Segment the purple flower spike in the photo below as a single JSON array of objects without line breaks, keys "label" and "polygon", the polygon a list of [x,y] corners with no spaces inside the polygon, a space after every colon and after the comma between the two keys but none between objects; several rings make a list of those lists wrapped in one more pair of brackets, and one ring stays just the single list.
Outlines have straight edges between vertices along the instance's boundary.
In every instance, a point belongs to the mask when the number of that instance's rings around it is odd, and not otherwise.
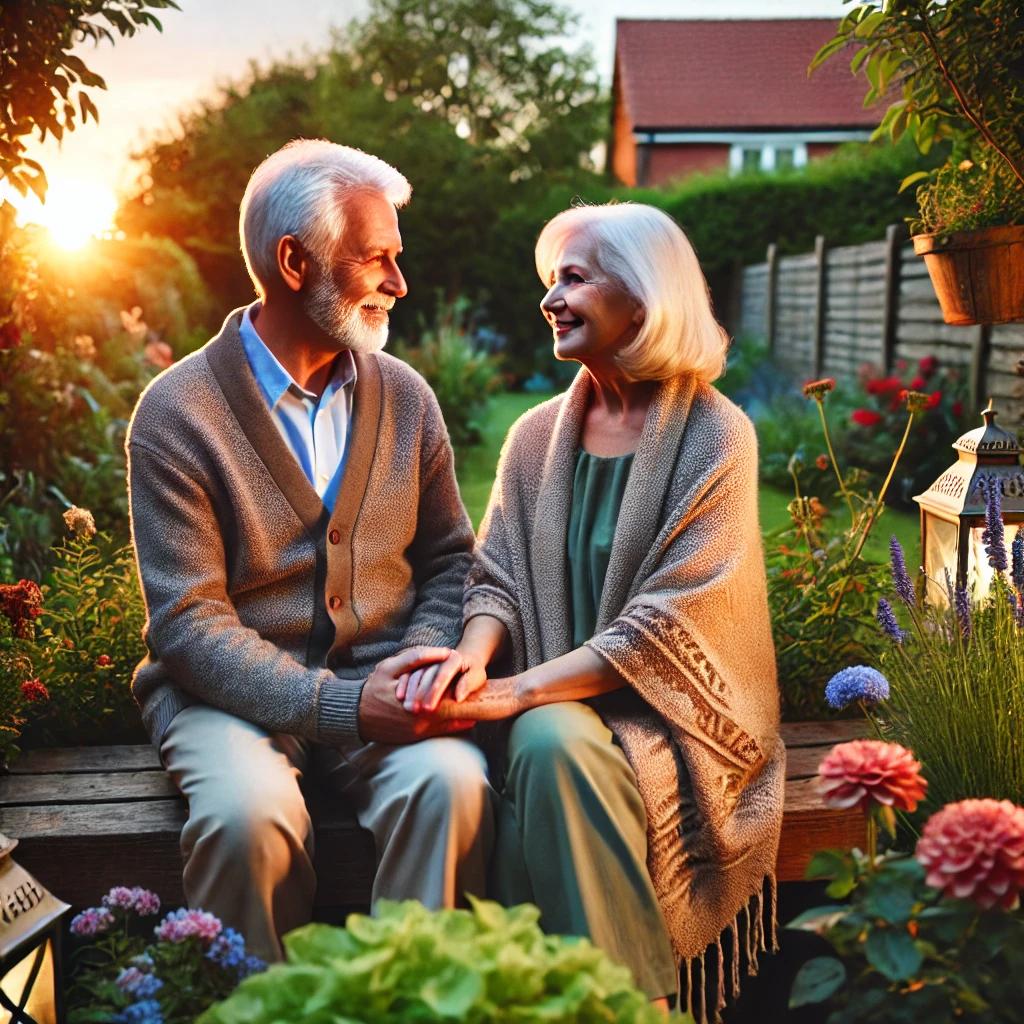
[{"label": "purple flower spike", "polygon": [[868,666],[861,665],[845,668],[833,675],[826,685],[825,694],[826,702],[835,709],[841,709],[859,701],[872,706],[888,698],[890,690],[888,681],[880,672]]},{"label": "purple flower spike", "polygon": [[900,628],[891,604],[883,598],[878,601],[877,620],[883,631],[897,644],[902,644],[907,634]]},{"label": "purple flower spike", "polygon": [[971,619],[970,600],[966,587],[959,586],[955,589],[954,600],[954,605],[962,636],[966,638],[971,635]]},{"label": "purple flower spike", "polygon": [[997,480],[989,478],[986,485],[986,526],[982,537],[990,566],[998,572],[1004,571],[1009,567],[1004,537],[1004,529],[1001,508],[1001,489]]},{"label": "purple flower spike", "polygon": [[1019,592],[1024,592],[1024,531],[1019,527],[1011,547],[1012,563],[1012,579],[1015,587]]},{"label": "purple flower spike", "polygon": [[895,589],[897,594],[907,606],[912,607],[916,605],[916,597],[913,584],[907,571],[903,550],[896,536],[894,534],[890,540],[890,553],[891,571]]}]

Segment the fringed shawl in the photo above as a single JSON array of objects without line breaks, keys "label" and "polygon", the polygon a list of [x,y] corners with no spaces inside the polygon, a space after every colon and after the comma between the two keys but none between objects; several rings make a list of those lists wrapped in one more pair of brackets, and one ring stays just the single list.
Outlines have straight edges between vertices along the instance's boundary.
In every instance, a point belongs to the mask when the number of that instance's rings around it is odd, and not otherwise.
[{"label": "fringed shawl", "polygon": [[[648,815],[648,866],[673,943],[689,977],[701,970],[695,1009],[702,1018],[707,990],[715,1017],[726,999],[721,937],[730,932],[732,989],[738,988],[740,959],[755,968],[757,947],[763,948],[762,891],[767,881],[774,900],[774,872],[784,800],[785,752],[778,733],[778,698],[757,507],[757,454],[755,434],[747,416],[714,389],[688,376],[659,384],[647,416],[622,502],[594,635],[587,645],[609,661],[648,705],[646,711],[605,717],[635,772]],[[572,650],[566,543],[574,470],[591,383],[583,369],[566,393],[529,411],[513,427],[506,441],[467,586],[463,616],[490,614],[504,622],[512,638],[513,670],[519,672]],[[707,985],[704,956],[716,945],[718,982]],[[767,911],[774,937],[774,905]]]}]

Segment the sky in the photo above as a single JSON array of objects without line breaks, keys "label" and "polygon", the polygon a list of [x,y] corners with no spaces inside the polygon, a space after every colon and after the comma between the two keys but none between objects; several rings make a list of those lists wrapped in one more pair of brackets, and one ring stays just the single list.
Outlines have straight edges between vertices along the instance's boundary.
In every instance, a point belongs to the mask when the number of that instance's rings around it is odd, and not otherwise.
[{"label": "sky", "polygon": [[[32,147],[32,155],[42,160],[51,183],[48,217],[26,206],[22,218],[48,221],[70,217],[72,209],[89,208],[98,220],[113,216],[114,192],[129,187],[137,174],[129,154],[147,139],[176,124],[176,113],[215,91],[217,84],[242,77],[251,61],[263,64],[286,55],[320,51],[328,45],[332,27],[340,27],[366,11],[367,0],[306,0],[285,5],[276,0],[179,0],[180,11],[159,12],[164,32],[146,28],[131,39],[118,39],[116,44],[85,45],[78,51],[92,69],[107,79],[107,91],[91,91],[101,116],[98,124],[91,122],[66,136],[62,146],[52,141]],[[841,17],[845,10],[841,0],[703,0],[563,0],[580,16],[578,42],[592,46],[603,80],[611,82],[616,17],[689,18],[798,17]],[[282,14],[290,9],[302,12],[293,18]]]}]

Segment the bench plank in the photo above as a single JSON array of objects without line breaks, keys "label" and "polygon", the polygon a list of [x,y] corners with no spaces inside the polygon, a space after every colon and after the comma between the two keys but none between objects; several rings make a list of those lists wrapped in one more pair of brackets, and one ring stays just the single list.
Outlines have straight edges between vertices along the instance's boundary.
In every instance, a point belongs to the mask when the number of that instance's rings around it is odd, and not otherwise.
[{"label": "bench plank", "polygon": [[158,755],[154,747],[149,744],[60,748],[27,751],[20,754],[11,767],[11,774],[40,774],[70,772],[94,772],[129,771],[161,768]]},{"label": "bench plank", "polygon": [[69,772],[40,775],[19,774],[0,778],[0,807],[28,805],[68,804],[72,803],[85,804],[159,799],[179,796],[178,791],[171,779],[162,769],[133,771],[74,773]]},{"label": "bench plank", "polygon": [[788,750],[809,746],[823,746],[830,747],[835,744],[865,737],[870,731],[870,724],[862,718],[845,720],[800,722],[782,722],[780,728],[780,734]]}]

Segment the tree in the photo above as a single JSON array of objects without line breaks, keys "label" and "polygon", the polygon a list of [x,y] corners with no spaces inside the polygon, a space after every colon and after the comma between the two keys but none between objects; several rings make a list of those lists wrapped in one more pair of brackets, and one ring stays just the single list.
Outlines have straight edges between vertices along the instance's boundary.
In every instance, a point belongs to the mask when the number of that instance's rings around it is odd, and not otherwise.
[{"label": "tree", "polygon": [[[497,260],[504,211],[533,202],[553,184],[594,180],[588,153],[604,131],[606,109],[590,54],[570,55],[550,37],[570,30],[570,17],[553,4],[536,0],[428,0],[426,6],[397,0],[375,0],[368,16],[335,34],[331,50],[320,57],[251,69],[250,77],[182,116],[177,129],[138,154],[146,166],[136,196],[122,208],[118,223],[129,233],[168,234],[191,252],[223,304],[244,302],[252,295],[237,248],[238,203],[252,169],[268,154],[295,136],[324,137],[367,150],[396,165],[414,185],[414,201],[401,217],[410,296],[396,307],[395,334],[408,338],[418,332],[418,322],[433,323],[438,294],[447,302],[462,294],[470,301],[474,321],[495,319],[489,300],[509,293],[509,277],[532,278],[532,260],[510,268]],[[535,315],[532,298],[523,316]]]},{"label": "tree", "polygon": [[6,0],[0,7],[0,179],[6,180],[24,196],[30,189],[43,201],[48,183],[41,163],[26,156],[25,139],[35,134],[41,141],[51,134],[58,140],[91,117],[98,121],[98,112],[87,90],[91,88],[106,89],[105,81],[70,50],[84,40],[115,42],[115,32],[122,36],[131,36],[148,23],[161,30],[160,22],[148,9],[178,8],[175,0],[45,0]]}]

